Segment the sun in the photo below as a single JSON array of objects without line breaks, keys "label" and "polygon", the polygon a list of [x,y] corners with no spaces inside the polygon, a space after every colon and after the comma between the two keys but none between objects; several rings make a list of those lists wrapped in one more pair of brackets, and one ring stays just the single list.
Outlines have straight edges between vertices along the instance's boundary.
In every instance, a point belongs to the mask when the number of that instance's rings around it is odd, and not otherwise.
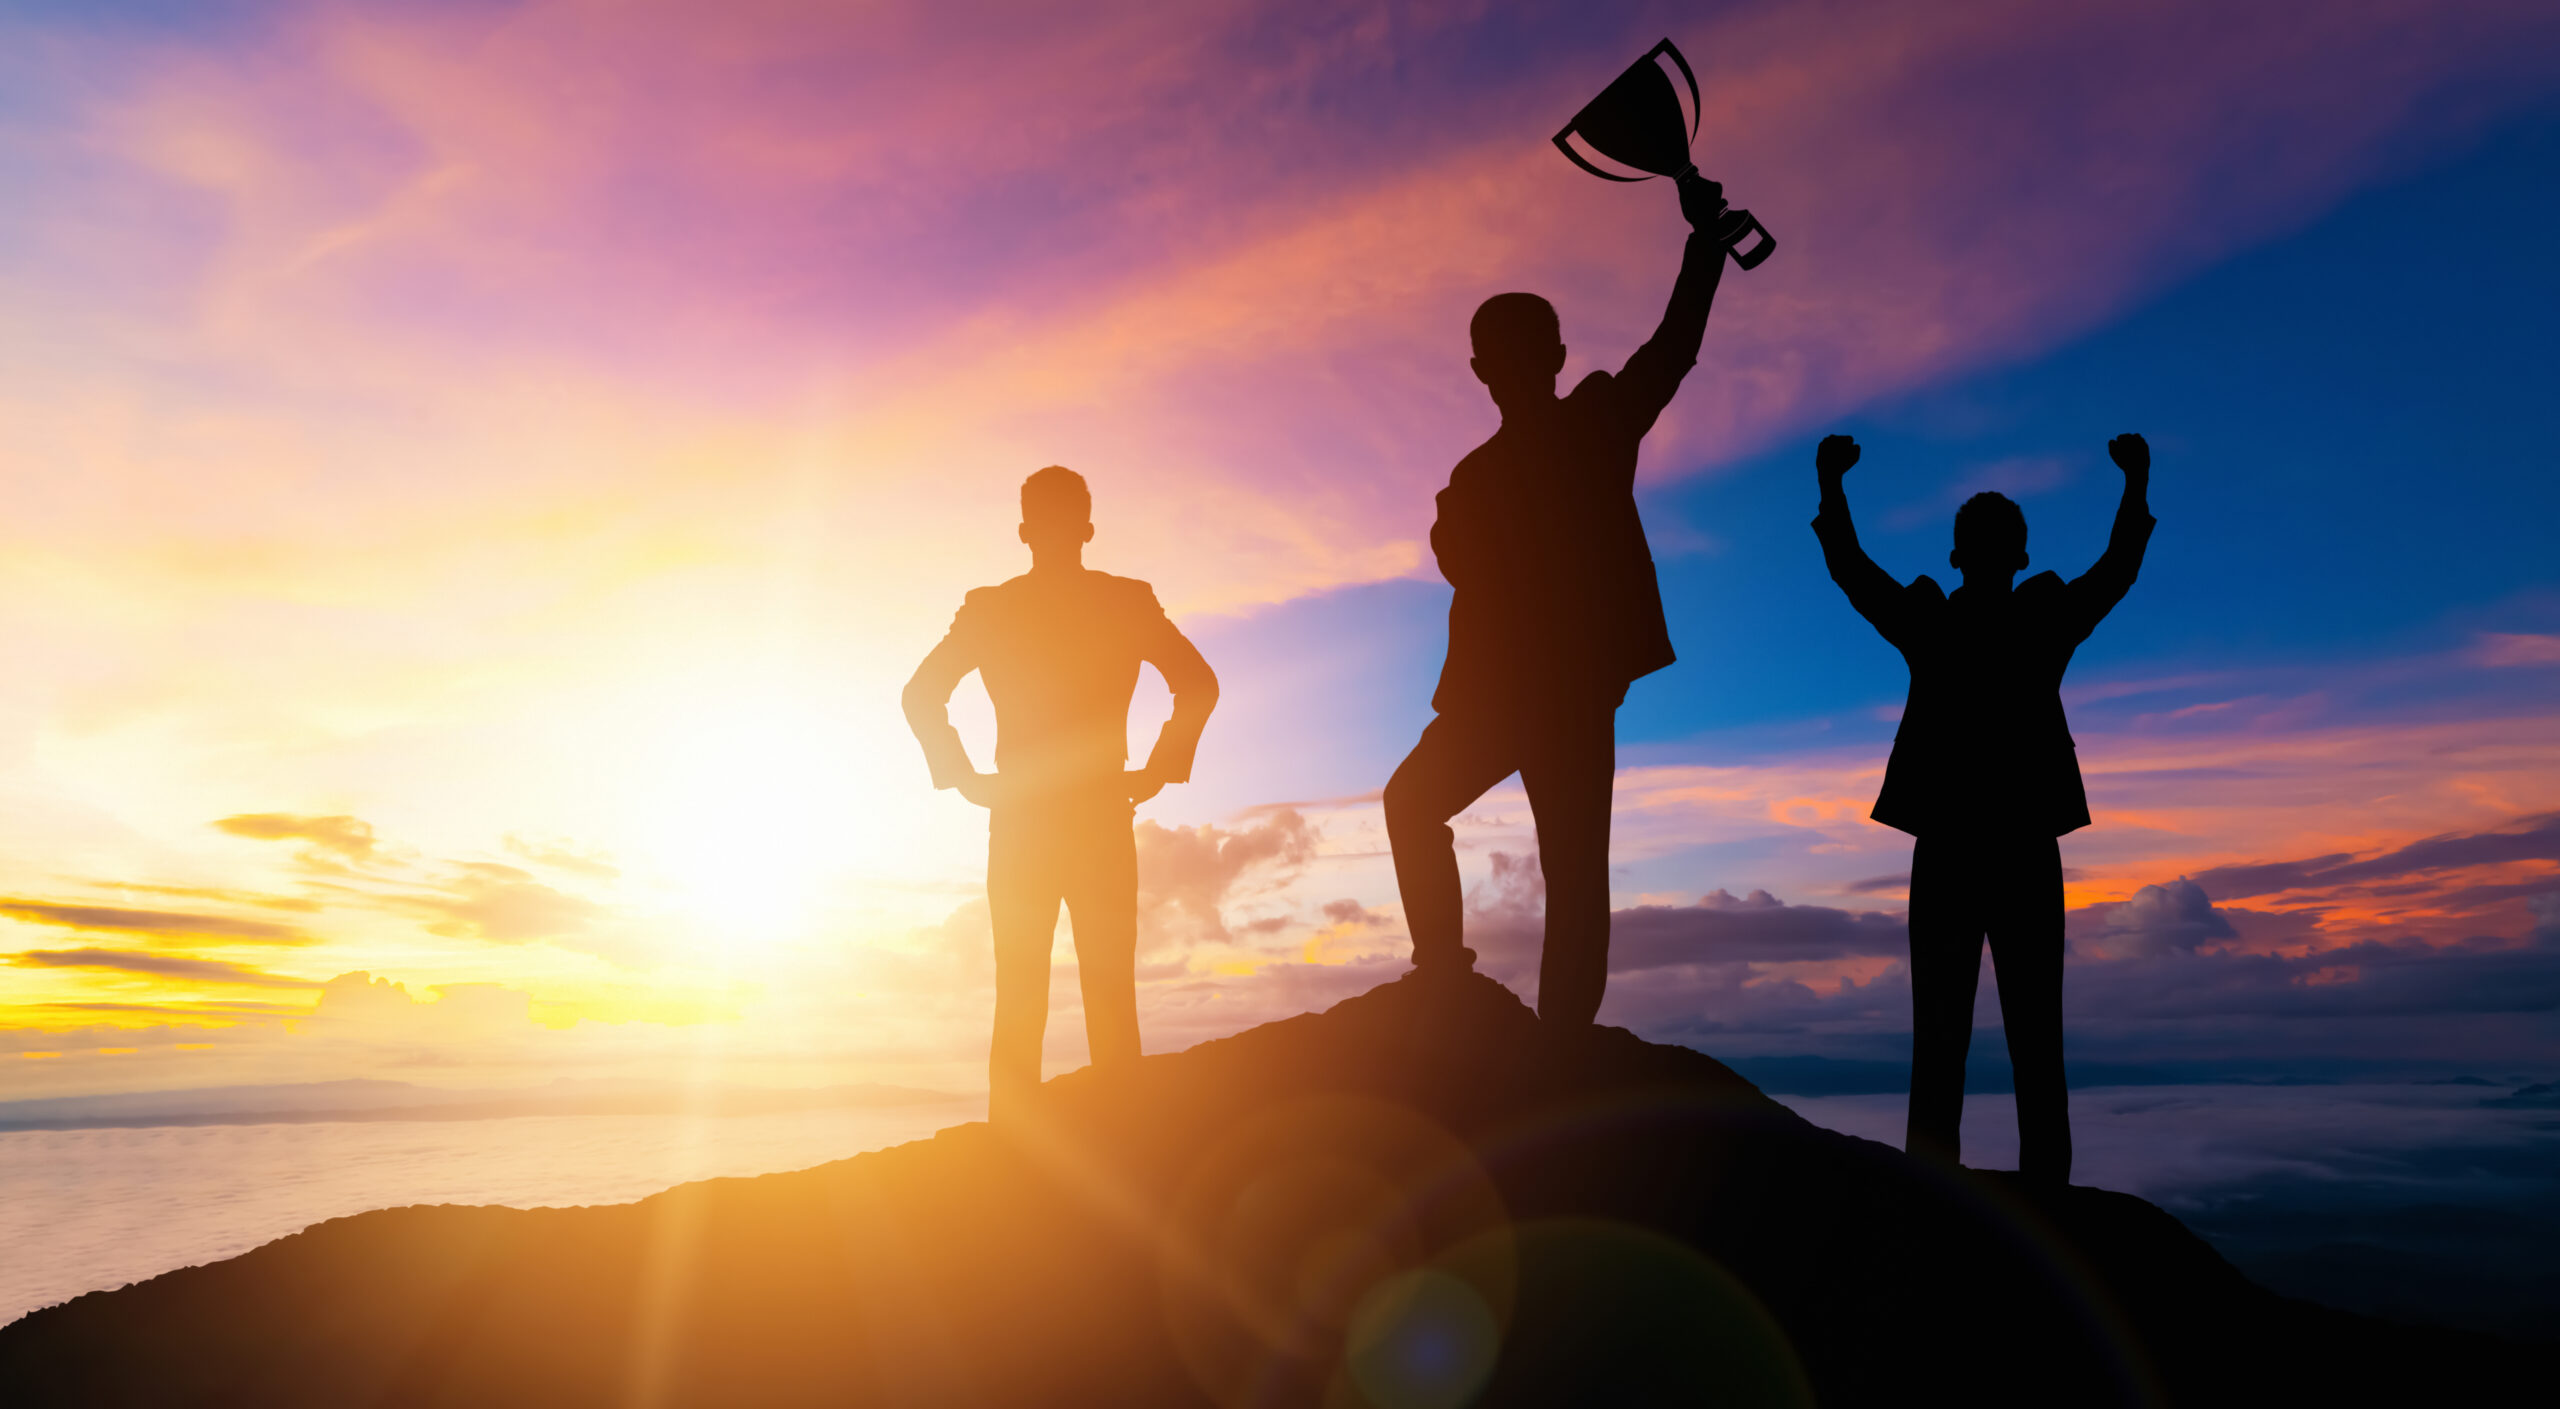
[{"label": "sun", "polygon": [[831,891],[876,845],[878,823],[862,811],[864,798],[875,795],[865,762],[877,754],[789,696],[738,697],[672,712],[656,735],[635,779],[636,822],[649,873],[690,931],[718,951],[750,951],[811,939]]}]

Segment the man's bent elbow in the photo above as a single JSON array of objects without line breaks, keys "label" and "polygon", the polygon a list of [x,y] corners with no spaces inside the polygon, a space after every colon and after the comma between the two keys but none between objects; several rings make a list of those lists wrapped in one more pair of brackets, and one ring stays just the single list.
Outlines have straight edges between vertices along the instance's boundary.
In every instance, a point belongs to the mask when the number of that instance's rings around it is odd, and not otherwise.
[{"label": "man's bent elbow", "polygon": [[901,694],[902,711],[912,729],[920,732],[931,725],[947,704],[948,696],[947,692],[937,699],[930,682],[921,672],[907,683]]},{"label": "man's bent elbow", "polygon": [[1194,712],[1204,717],[1214,709],[1220,698],[1220,686],[1216,673],[1203,661],[1195,661],[1195,669],[1186,673],[1174,693],[1177,712]]}]

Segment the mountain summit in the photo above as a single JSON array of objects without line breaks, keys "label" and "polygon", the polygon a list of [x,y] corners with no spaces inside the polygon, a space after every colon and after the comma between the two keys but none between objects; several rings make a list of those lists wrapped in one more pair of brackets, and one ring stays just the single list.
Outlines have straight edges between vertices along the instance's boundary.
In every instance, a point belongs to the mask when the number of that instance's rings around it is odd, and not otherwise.
[{"label": "mountain summit", "polygon": [[2165,1212],[2130,1196],[2085,1188],[2036,1193],[2002,1174],[1938,1169],[1802,1121],[1710,1057],[1608,1028],[1554,1032],[1492,979],[1411,975],[1334,1006],[1107,1074],[1084,1070],[1049,1082],[1011,1127],[976,1126],[797,1173],[689,1184],[632,1205],[573,1209],[412,1207],[335,1220],[232,1259],[48,1308],[0,1330],[0,1384],[18,1405],[1207,1405],[1421,1409],[1521,1405],[2183,1404],[2490,1400],[2527,1351],[2489,1338],[2392,1325],[2277,1297],[2251,1284]]}]

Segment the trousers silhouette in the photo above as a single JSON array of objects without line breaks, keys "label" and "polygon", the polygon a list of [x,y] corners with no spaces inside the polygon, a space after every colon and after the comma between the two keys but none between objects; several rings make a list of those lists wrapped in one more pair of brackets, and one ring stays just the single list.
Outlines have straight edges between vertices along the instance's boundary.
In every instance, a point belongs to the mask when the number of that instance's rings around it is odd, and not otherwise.
[{"label": "trousers silhouette", "polygon": [[2014,1073],[2022,1173],[2031,1178],[2063,1178],[2073,1162],[2062,1049],[2063,901],[2058,839],[2050,836],[1989,836],[1958,834],[1920,836],[1915,842],[1908,922],[1914,1014],[1913,1059],[1906,1150],[1956,1162],[1965,1072],[1983,949],[1987,938],[1999,987],[2002,1020]]},{"label": "trousers silhouette", "polygon": [[996,1000],[990,1056],[991,1102],[998,1111],[1011,1109],[1040,1083],[1055,930],[1062,903],[1070,917],[1090,1054],[1097,1067],[1134,1061],[1141,1052],[1134,983],[1137,877],[1131,803],[1125,791],[1099,790],[1056,798],[1001,804],[990,812],[987,886],[996,973]]},{"label": "trousers silhouette", "polygon": [[1399,886],[1418,962],[1427,966],[1463,957],[1463,897],[1450,819],[1516,770],[1532,805],[1546,899],[1538,1007],[1542,1016],[1578,1025],[1594,1020],[1605,991],[1610,924],[1607,868],[1615,760],[1613,701],[1595,700],[1523,718],[1484,713],[1444,714],[1434,719],[1385,788],[1383,804]]}]

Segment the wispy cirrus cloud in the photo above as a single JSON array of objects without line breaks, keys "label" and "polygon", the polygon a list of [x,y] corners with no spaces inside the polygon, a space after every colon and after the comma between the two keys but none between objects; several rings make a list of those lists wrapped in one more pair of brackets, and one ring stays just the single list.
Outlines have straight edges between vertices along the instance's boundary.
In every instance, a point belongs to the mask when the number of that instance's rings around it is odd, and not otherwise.
[{"label": "wispy cirrus cloud", "polygon": [[[1732,284],[1702,371],[1658,439],[1650,473],[1686,474],[1862,400],[2051,343],[2199,263],[2299,222],[2425,142],[2448,140],[2551,77],[2543,8],[2374,2],[2250,19],[2207,5],[1742,7],[1710,17],[1418,5],[1388,23],[1359,3],[1178,12],[1114,3],[1066,19],[1017,6],[600,10],[541,0],[496,18],[440,8],[286,4],[204,50],[79,45],[97,150],[74,204],[155,201],[189,213],[160,223],[155,265],[195,356],[442,427],[453,454],[429,474],[409,441],[383,474],[330,480],[308,465],[366,427],[330,411],[272,435],[309,505],[257,502],[267,538],[351,523],[514,530],[570,506],[695,551],[742,551],[784,505],[834,519],[895,502],[912,522],[882,569],[942,561],[976,580],[1011,547],[972,541],[967,498],[999,494],[1024,465],[1065,458],[1101,473],[1125,543],[1191,608],[1239,605],[1414,569],[1430,489],[1487,420],[1459,347],[1468,308],[1498,287],[1546,288],[1592,359],[1622,357],[1658,308],[1678,228],[1666,197],[1597,187],[1545,149],[1543,133],[1668,25],[1701,62],[1709,164],[1786,233],[1788,257]],[[14,411],[81,464],[127,480],[60,400]],[[548,373],[541,409],[470,369]],[[585,75],[572,107],[553,79]]]},{"label": "wispy cirrus cloud", "polygon": [[608,859],[564,843],[509,834],[504,839],[504,845],[509,852],[535,864],[598,881],[611,881],[619,878],[623,872]]},{"label": "wispy cirrus cloud", "polygon": [[2303,892],[2364,891],[2388,882],[2484,867],[2502,867],[2515,863],[2538,863],[2545,883],[2560,889],[2560,813],[2545,813],[2495,828],[2434,836],[2365,856],[2340,853],[2287,862],[2222,866],[2200,873],[2195,880],[2228,900]]},{"label": "wispy cirrus cloud", "polygon": [[309,897],[217,886],[166,885],[135,881],[88,878],[80,883],[91,889],[123,895],[166,896],[293,912],[309,913],[321,909],[320,903]]},{"label": "wispy cirrus cloud", "polygon": [[296,840],[307,843],[312,852],[329,855],[347,862],[366,862],[376,855],[377,842],[372,826],[358,817],[343,815],[313,816],[284,813],[239,814],[217,820],[214,828],[231,835],[261,841]]},{"label": "wispy cirrus cloud", "polygon": [[155,979],[227,986],[306,989],[320,987],[317,981],[297,978],[231,962],[172,956],[141,951],[84,948],[65,950],[34,950],[5,955],[5,963],[24,968],[94,969]]},{"label": "wispy cirrus cloud", "polygon": [[316,942],[315,937],[295,927],[269,921],[199,912],[148,910],[47,901],[16,897],[0,897],[0,917],[37,925],[148,937],[166,943],[210,942],[279,945],[306,945]]},{"label": "wispy cirrus cloud", "polygon": [[[265,812],[224,818],[214,825],[224,832],[260,840],[307,842],[298,863],[312,875],[311,887],[338,903],[388,908],[423,917],[429,933],[505,944],[576,940],[612,914],[609,906],[546,883],[521,867],[487,860],[440,861],[385,852],[371,823],[350,815],[315,816]],[[532,845],[510,837],[509,849],[592,882],[611,882],[620,872],[563,845]]]},{"label": "wispy cirrus cloud", "polygon": [[2522,633],[2482,633],[2475,644],[2474,655],[2479,664],[2495,668],[2560,666],[2560,634]]}]

